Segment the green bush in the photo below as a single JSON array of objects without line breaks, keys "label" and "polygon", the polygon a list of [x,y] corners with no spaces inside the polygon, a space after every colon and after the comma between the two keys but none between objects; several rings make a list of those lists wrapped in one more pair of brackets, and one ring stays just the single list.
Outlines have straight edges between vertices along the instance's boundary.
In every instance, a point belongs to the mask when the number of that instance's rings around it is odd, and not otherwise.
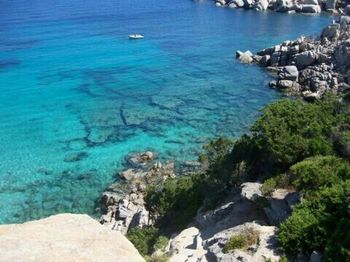
[{"label": "green bush", "polygon": [[247,170],[250,174],[256,176],[266,174],[274,176],[280,173],[286,172],[290,166],[308,157],[316,155],[330,155],[334,153],[333,144],[331,137],[332,129],[338,125],[342,125],[350,120],[348,114],[349,108],[341,104],[334,98],[328,98],[324,100],[316,103],[307,103],[300,100],[283,100],[269,105],[262,110],[262,114],[252,126],[250,135],[242,136],[235,144],[231,155],[235,164],[245,160],[247,166]]},{"label": "green bush", "polygon": [[270,179],[265,180],[260,189],[264,196],[265,195],[271,195],[271,194],[274,190],[275,189],[277,188],[277,182],[274,178],[270,178]]},{"label": "green bush", "polygon": [[163,229],[171,231],[179,230],[187,226],[187,225],[196,214],[203,201],[204,197],[201,187],[202,180],[196,175],[189,177],[178,177],[173,179],[169,178],[166,180],[161,188],[151,187],[148,188],[145,200],[146,200],[146,207],[157,220],[157,225]]},{"label": "green bush", "polygon": [[227,253],[236,249],[245,249],[250,246],[258,243],[259,236],[259,232],[251,229],[248,229],[247,231],[241,234],[238,234],[231,236],[225,245],[222,252]]},{"label": "green bush", "polygon": [[312,198],[304,201],[294,209],[292,214],[286,221],[281,224],[278,234],[279,242],[285,252],[293,254],[298,254],[299,252],[310,253],[314,250],[324,251],[325,261],[350,261],[350,224],[349,220],[350,214],[350,207],[349,203],[350,195],[350,179],[330,187],[326,187],[314,194]]},{"label": "green bush", "polygon": [[269,178],[270,179],[265,180],[260,189],[264,195],[271,195],[272,192],[277,188],[284,188],[286,189],[291,187],[290,177],[286,174],[282,174],[277,176]]},{"label": "green bush", "polygon": [[282,256],[280,260],[278,261],[281,262],[288,262],[288,260],[286,256]]},{"label": "green bush", "polygon": [[324,105],[305,103],[299,100],[283,100],[270,105],[263,110],[263,114],[256,122],[252,128],[255,138],[260,142],[259,146],[267,146],[264,149],[271,154],[268,162],[273,166],[284,169],[310,155],[319,154],[328,154],[332,152],[331,143],[322,137],[327,137],[332,125],[336,120],[331,110],[326,110],[326,114],[323,109]]},{"label": "green bush", "polygon": [[[178,177],[174,179],[167,179],[161,187],[149,187],[145,199],[147,208],[156,219],[156,225],[164,233],[182,229],[192,220],[201,206],[208,209],[213,208],[225,198],[230,190],[245,180],[268,177],[262,187],[263,193],[269,194],[277,187],[284,188],[295,187],[305,193],[306,199],[294,209],[292,216],[281,225],[278,235],[281,245],[286,252],[294,254],[316,250],[322,250],[328,260],[338,257],[349,258],[349,219],[348,190],[343,181],[349,178],[349,163],[337,157],[346,158],[350,153],[350,105],[341,103],[331,96],[319,101],[310,104],[300,100],[282,100],[266,106],[248,134],[242,136],[235,142],[222,138],[209,142],[199,159],[207,169],[204,173],[188,177]],[[225,248],[227,252],[235,248],[244,248],[249,245],[247,235],[232,237]],[[143,252],[148,252],[156,247],[156,238],[151,238],[146,233],[146,240],[138,240]]]},{"label": "green bush", "polygon": [[301,162],[294,165],[290,168],[292,180],[293,185],[299,190],[312,193],[321,187],[326,186],[330,186],[339,183],[344,180],[350,178],[350,164],[345,160],[332,156],[318,156],[309,158]]},{"label": "green bush", "polygon": [[225,245],[223,251],[225,253],[227,253],[233,250],[237,249],[241,249],[246,248],[248,244],[247,241],[246,237],[243,235],[240,234],[238,235],[231,236],[227,243]]},{"label": "green bush", "polygon": [[130,230],[126,235],[128,239],[132,242],[141,255],[146,256],[144,255],[150,254],[154,251],[153,248],[159,236],[159,231],[157,228],[153,227],[146,227],[142,228],[136,227]]},{"label": "green bush", "polygon": [[143,257],[145,258],[146,262],[165,262],[169,261],[169,257],[167,255],[163,254],[161,255],[157,255],[147,256]]},{"label": "green bush", "polygon": [[340,126],[336,128],[333,132],[332,137],[333,141],[333,145],[336,151],[339,155],[340,156],[345,158],[350,161],[350,125],[348,122],[346,125]]},{"label": "green bush", "polygon": [[163,250],[166,246],[168,244],[169,240],[166,236],[159,236],[155,243],[153,247],[153,250]]}]

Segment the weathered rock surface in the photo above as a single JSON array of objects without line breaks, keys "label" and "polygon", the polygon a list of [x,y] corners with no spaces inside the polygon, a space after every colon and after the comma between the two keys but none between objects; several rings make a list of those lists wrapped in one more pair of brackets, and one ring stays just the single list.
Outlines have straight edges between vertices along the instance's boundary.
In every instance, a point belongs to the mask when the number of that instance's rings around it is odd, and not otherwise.
[{"label": "weathered rock surface", "polygon": [[247,199],[253,201],[259,198],[260,197],[262,197],[262,193],[260,189],[261,185],[260,183],[252,182],[246,182],[241,185],[241,195],[242,197]]},{"label": "weathered rock surface", "polygon": [[265,207],[264,206],[264,211],[268,219],[268,223],[272,225],[278,225],[284,220],[292,213],[292,209],[296,203],[297,204],[300,200],[300,194],[297,192],[291,192],[287,190],[283,189],[275,189],[272,194],[268,201],[269,204]]},{"label": "weathered rock surface", "polygon": [[236,58],[242,62],[243,63],[249,64],[253,62],[254,60],[253,58],[253,54],[249,51],[244,52],[238,51],[236,53]]},{"label": "weathered rock surface", "polygon": [[[270,259],[273,261],[278,261],[281,255],[276,238],[276,226],[282,219],[281,212],[284,220],[290,213],[291,209],[299,200],[298,194],[282,189],[275,190],[270,197],[265,198],[260,190],[261,184],[257,182],[247,182],[242,184],[240,189],[233,189],[231,193],[223,204],[214,210],[203,212],[199,212],[192,227],[189,227],[170,239],[166,252],[170,257],[170,261],[218,261],[253,261],[264,262]],[[236,249],[226,253],[223,252],[223,248],[231,236],[239,234],[245,234],[249,231],[253,231],[257,236],[257,243],[250,246],[245,249]],[[264,197],[266,204],[260,201]]]},{"label": "weathered rock surface", "polygon": [[199,229],[195,227],[191,227],[184,230],[170,241],[167,246],[165,250],[170,257],[169,261],[173,262],[186,261],[192,261],[205,262],[207,261],[206,257],[207,251],[203,247],[202,243],[203,241],[200,235]]},{"label": "weathered rock surface", "polygon": [[128,169],[120,172],[119,176],[126,182],[123,184],[117,183],[112,185],[102,194],[101,201],[104,213],[100,219],[100,223],[113,230],[126,234],[129,228],[134,227],[142,227],[151,225],[154,223],[144,205],[144,191],[149,184],[156,185],[161,183],[169,177],[174,177],[174,162],[167,162],[163,164],[159,161],[154,163],[152,167],[145,168],[144,161],[152,161],[154,154],[150,152],[145,153],[134,154],[137,156],[137,163],[134,165],[139,165],[139,168]]},{"label": "weathered rock surface", "polygon": [[133,245],[119,232],[112,231],[102,226],[95,220],[86,215],[68,214],[60,214],[43,219],[22,224],[4,225],[0,226],[0,261],[31,261],[56,262],[60,261],[64,262],[69,261],[102,261],[106,262],[111,261],[121,261],[140,262],[144,260]]},{"label": "weathered rock surface", "polygon": [[[314,100],[320,98],[327,93],[340,94],[350,92],[350,17],[346,17],[342,16],[334,23],[324,28],[319,38],[313,39],[302,37],[294,41],[286,41],[281,44],[259,51],[256,56],[252,55],[251,63],[256,63],[273,71],[277,72],[277,81],[270,82],[270,86],[285,90],[289,93],[298,94],[308,100]],[[308,5],[316,3],[316,0],[307,0]]]},{"label": "weathered rock surface", "polygon": [[147,166],[147,165],[153,161],[156,157],[155,153],[154,153],[150,151],[146,151],[146,152],[137,153],[133,153],[127,156],[127,160],[126,158],[127,163],[131,165],[131,167],[138,168]]},{"label": "weathered rock surface", "polygon": [[[253,261],[260,262],[264,262],[270,259],[273,261],[279,261],[281,254],[278,250],[278,245],[275,233],[277,229],[275,226],[270,226],[262,225],[256,222],[248,222],[229,229],[224,230],[216,234],[211,238],[205,241],[205,243],[208,247],[208,257],[212,257],[212,261],[241,261],[248,262]],[[222,248],[227,242],[231,236],[239,234],[243,234],[249,230],[255,231],[258,236],[258,241],[255,245],[249,246],[247,250],[236,249],[227,253],[224,253]]]}]

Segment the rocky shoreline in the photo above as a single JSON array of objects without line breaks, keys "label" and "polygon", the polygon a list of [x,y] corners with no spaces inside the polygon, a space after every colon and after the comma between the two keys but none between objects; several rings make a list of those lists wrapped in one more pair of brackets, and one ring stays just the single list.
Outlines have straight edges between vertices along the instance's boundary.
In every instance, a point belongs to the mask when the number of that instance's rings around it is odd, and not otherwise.
[{"label": "rocky shoreline", "polygon": [[277,77],[269,83],[270,87],[286,91],[291,94],[296,94],[300,95],[307,100],[314,100],[319,98],[328,93],[332,93],[338,95],[347,95],[350,91],[350,16],[341,16],[338,20],[325,27],[319,37],[314,39],[305,37],[301,37],[294,41],[287,40],[282,43],[260,51],[255,55],[248,51],[245,52],[237,51],[236,54],[237,59],[244,63],[254,63],[268,70]]},{"label": "rocky shoreline", "polygon": [[[102,193],[101,202],[103,214],[100,219],[100,223],[112,229],[120,232],[126,234],[128,230],[135,227],[153,226],[155,218],[151,216],[145,205],[144,197],[148,186],[161,186],[164,181],[169,178],[175,178],[175,162],[171,161],[166,161],[162,163],[153,152],[147,151],[145,152],[134,153],[126,157],[126,164],[127,168],[119,173],[121,181],[111,184],[106,191]],[[188,161],[182,164],[180,173],[184,175],[190,175],[195,172],[199,171],[202,167],[199,162]]]},{"label": "rocky shoreline", "polygon": [[[180,232],[175,232],[164,249],[155,251],[154,257],[165,256],[171,261],[261,261],[268,259],[275,261],[281,258],[275,234],[277,227],[284,219],[290,215],[292,208],[300,200],[300,195],[296,192],[283,189],[277,189],[269,196],[264,196],[260,188],[262,184],[258,183],[247,182],[242,184],[240,188],[234,188],[225,201],[214,210],[206,211],[199,211],[193,222],[184,230]],[[127,157],[127,162],[131,167],[119,173],[122,183],[118,182],[112,185],[102,194],[101,201],[104,212],[99,221],[109,229],[120,232],[125,235],[130,229],[137,227],[141,228],[154,225],[156,218],[152,217],[150,213],[146,208],[144,199],[147,186],[153,186],[160,187],[165,180],[175,177],[175,164],[170,161],[162,163],[158,160],[156,154],[152,152],[134,153]],[[247,250],[237,250],[226,254],[223,249],[232,234],[244,233],[251,230],[257,232],[259,241]],[[187,162],[182,170],[189,175],[204,169],[198,162]]]},{"label": "rocky shoreline", "polygon": [[[300,201],[300,193],[284,189],[276,189],[269,195],[264,195],[261,189],[262,184],[258,182],[245,182],[238,188],[233,188],[226,200],[213,210],[207,211],[199,210],[193,222],[185,229],[180,232],[173,232],[166,247],[153,253],[153,258],[165,256],[171,261],[265,261],[269,259],[277,262],[282,256],[277,242],[276,235],[277,226],[291,214],[293,206]],[[175,163],[170,161],[162,163],[158,160],[155,153],[149,151],[145,152],[134,153],[126,157],[127,168],[119,173],[119,177],[123,180],[110,185],[101,197],[101,202],[103,213],[99,221],[103,225],[109,229],[126,235],[129,230],[136,227],[141,228],[154,225],[157,218],[153,217],[145,206],[145,194],[148,186],[161,187],[164,181],[175,177]],[[246,250],[238,250],[228,253],[223,250],[230,237],[235,234],[241,234],[252,231],[256,232],[259,242],[251,246]],[[202,171],[206,168],[198,162],[186,162],[181,168],[182,174],[187,175]]]},{"label": "rocky shoreline", "polygon": [[[283,188],[276,188],[268,194],[264,193],[260,182],[244,182],[237,188],[233,188],[227,198],[213,210],[207,211],[199,210],[196,217],[188,227],[180,232],[173,232],[166,247],[153,253],[154,259],[164,256],[171,261],[278,261],[282,259],[283,255],[280,250],[276,237],[277,228],[292,212],[293,206],[300,202],[301,196],[299,192]],[[350,91],[350,18],[342,15],[339,20],[324,28],[320,36],[315,39],[302,37],[294,41],[286,41],[281,44],[262,50],[254,54],[249,51],[243,52],[237,51],[236,56],[242,63],[257,64],[267,69],[275,75],[277,79],[270,82],[270,86],[285,91],[290,94],[301,96],[308,101],[318,99],[328,93],[339,95],[347,95]],[[145,205],[145,194],[148,186],[160,187],[164,181],[175,177],[175,163],[170,161],[161,163],[154,152],[143,152],[132,154],[127,157],[128,168],[118,174],[124,183],[119,182],[111,185],[102,195],[101,202],[104,212],[100,219],[100,223],[109,228],[125,234],[132,228],[137,227],[141,228],[153,225],[157,218],[151,216]],[[225,247],[233,235],[243,235],[253,233],[256,238],[255,242],[251,244],[245,249],[236,249],[230,252],[225,252]],[[190,162],[181,169],[188,175],[206,169],[200,163]],[[315,250],[310,256],[299,255],[296,261],[322,261],[322,255]]]},{"label": "rocky shoreline", "polygon": [[277,12],[288,13],[294,13],[315,14],[323,12],[321,11],[327,12],[333,14],[346,15],[350,15],[350,3],[345,0],[215,0],[215,6],[221,7],[251,9],[258,11],[264,11],[269,10]]}]

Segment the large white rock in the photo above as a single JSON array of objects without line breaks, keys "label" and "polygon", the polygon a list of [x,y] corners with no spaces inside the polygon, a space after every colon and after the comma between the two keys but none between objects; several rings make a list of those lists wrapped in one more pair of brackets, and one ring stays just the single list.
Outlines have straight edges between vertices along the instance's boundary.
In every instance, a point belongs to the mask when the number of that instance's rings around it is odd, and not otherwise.
[{"label": "large white rock", "polygon": [[319,5],[311,4],[304,4],[300,6],[300,12],[305,13],[312,13],[316,14],[317,13],[321,13],[321,7]]},{"label": "large white rock", "polygon": [[253,201],[262,196],[262,193],[260,189],[261,185],[261,183],[253,182],[246,182],[241,185],[241,195],[242,197],[247,199]]},{"label": "large white rock", "polygon": [[4,225],[0,226],[0,261],[9,261],[14,262],[18,261],[53,262],[83,261],[88,262],[101,261],[106,262],[111,261],[119,261],[138,262],[144,260],[133,245],[120,233],[115,231],[111,231],[87,215],[67,214],[60,214],[43,219],[20,224]]},{"label": "large white rock", "polygon": [[319,5],[319,4],[318,0],[302,0],[301,3],[301,4],[312,5]]},{"label": "large white rock", "polygon": [[300,53],[295,56],[295,61],[298,68],[303,68],[310,65],[314,64],[317,58],[317,56],[315,52],[311,51],[305,51],[301,53]]},{"label": "large white rock", "polygon": [[274,9],[278,12],[286,12],[297,9],[296,8],[296,7],[293,0],[276,0],[275,4],[274,5]]},{"label": "large white rock", "polygon": [[258,11],[264,11],[268,9],[269,1],[267,0],[257,0],[254,5],[254,8]]},{"label": "large white rock", "polygon": [[249,50],[245,52],[242,52],[238,50],[237,52],[236,50],[236,58],[243,63],[247,63],[248,64],[253,62],[253,55]]},{"label": "large white rock", "polygon": [[183,249],[188,248],[196,249],[197,248],[196,239],[200,235],[199,230],[195,227],[191,227],[184,230],[178,235],[169,241],[169,244],[167,249],[171,252],[177,252]]},{"label": "large white rock", "polygon": [[346,15],[350,15],[350,5],[347,5],[344,9],[344,11]]},{"label": "large white rock", "polygon": [[297,81],[298,79],[299,74],[298,70],[296,66],[286,66],[281,68],[278,74],[278,79],[281,80],[288,80]]},{"label": "large white rock", "polygon": [[242,8],[244,7],[244,1],[242,0],[234,0],[229,3],[231,3],[235,4],[237,7]]},{"label": "large white rock", "polygon": [[191,227],[184,230],[178,235],[170,240],[166,249],[167,253],[171,256],[169,262],[178,262],[182,261],[191,262],[206,262],[206,256],[207,251],[203,249],[202,243],[202,239],[199,230],[195,227]]}]

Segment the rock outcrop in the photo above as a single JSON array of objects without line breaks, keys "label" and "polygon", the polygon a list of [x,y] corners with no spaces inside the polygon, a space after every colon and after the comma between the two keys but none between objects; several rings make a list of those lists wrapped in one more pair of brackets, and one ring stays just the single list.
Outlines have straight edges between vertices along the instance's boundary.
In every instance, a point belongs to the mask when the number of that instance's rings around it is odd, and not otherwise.
[{"label": "rock outcrop", "polygon": [[31,261],[56,262],[60,261],[64,262],[69,261],[102,261],[106,262],[111,261],[117,261],[140,262],[144,260],[133,245],[119,232],[112,231],[102,226],[95,220],[86,215],[68,214],[60,214],[43,219],[20,224],[4,225],[0,226],[0,261],[9,261],[13,262],[20,261]]},{"label": "rock outcrop", "polygon": [[258,11],[262,11],[271,10],[276,12],[293,13],[318,14],[323,11],[334,14],[346,15],[350,15],[350,7],[349,3],[345,0],[280,0],[215,0],[215,5],[219,7],[240,8],[248,9],[252,9]]},{"label": "rock outcrop", "polygon": [[155,154],[151,152],[147,152],[143,153],[135,154],[128,158],[128,163],[133,167],[120,172],[119,176],[123,180],[109,186],[107,190],[102,194],[101,201],[104,213],[100,219],[100,223],[113,230],[126,234],[130,227],[139,227],[150,226],[154,222],[150,216],[144,205],[144,191],[148,185],[159,185],[166,179],[169,177],[174,177],[174,162],[166,162],[163,164],[159,161],[155,162],[153,166],[149,166],[149,162],[153,160]]},{"label": "rock outcrop", "polygon": [[[313,100],[321,97],[327,93],[341,94],[350,92],[350,17],[341,16],[339,20],[324,28],[320,36],[316,39],[301,37],[294,41],[287,41],[269,48],[260,51],[255,55],[251,55],[250,63],[255,63],[271,71],[276,73],[277,79],[271,82],[270,86],[285,90],[289,93],[295,94],[299,94],[307,100]],[[245,52],[246,57],[251,52]]]},{"label": "rock outcrop", "polygon": [[[279,261],[281,254],[279,250],[276,235],[277,225],[291,213],[292,208],[299,200],[299,196],[297,193],[288,191],[283,189],[278,189],[273,192],[271,196],[265,197],[260,190],[261,184],[257,182],[247,182],[242,184],[240,189],[233,189],[231,193],[223,204],[214,210],[203,212],[199,212],[192,226],[188,228],[171,238],[165,251],[168,256],[170,256],[170,261],[197,261],[201,262],[212,261],[251,261],[264,262],[270,259],[272,261]],[[242,249],[235,249],[225,253],[224,247],[231,237],[235,235],[245,234],[248,232],[254,232],[257,241]]]}]

